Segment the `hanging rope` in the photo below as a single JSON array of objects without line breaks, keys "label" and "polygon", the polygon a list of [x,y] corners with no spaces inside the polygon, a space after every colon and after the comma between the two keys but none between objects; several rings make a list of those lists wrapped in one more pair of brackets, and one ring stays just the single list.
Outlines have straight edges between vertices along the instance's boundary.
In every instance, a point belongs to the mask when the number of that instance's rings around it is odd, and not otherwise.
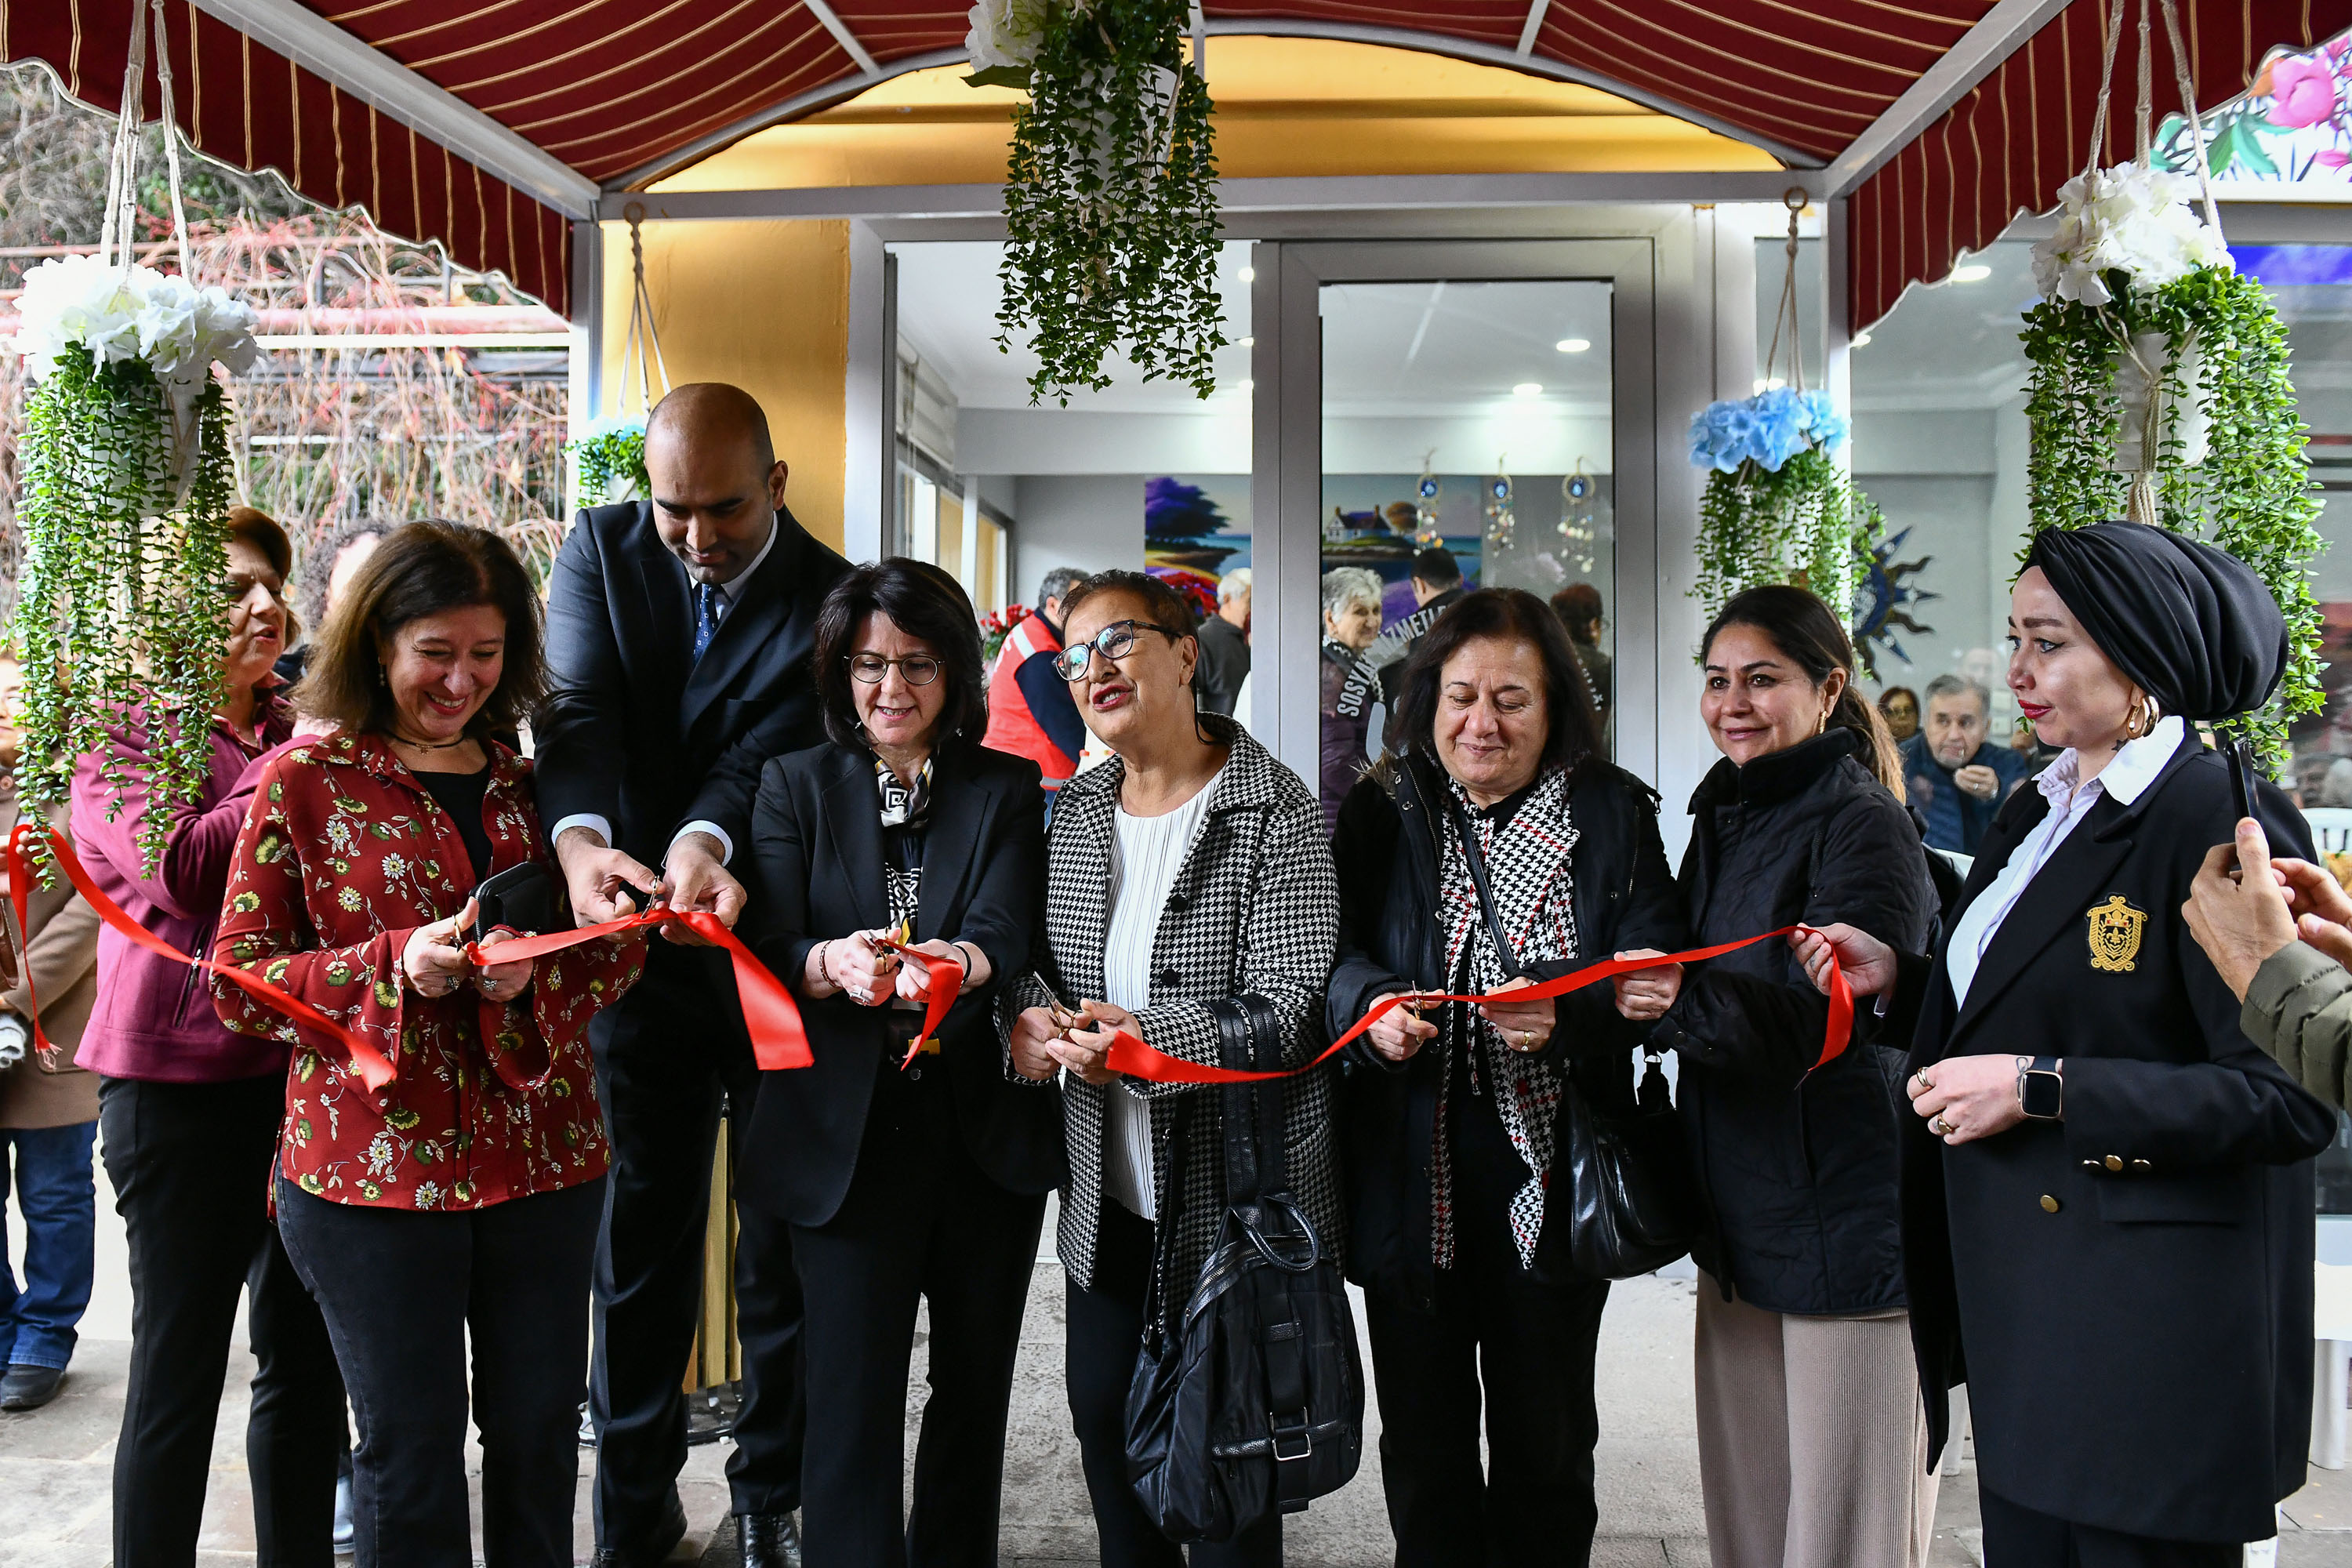
[{"label": "hanging rope", "polygon": [[2207,225],[2219,234],[2222,227],[2211,182],[2208,150],[2175,0],[2162,0],[2162,10],[2170,44],[2183,113],[2190,130],[2202,209]]},{"label": "hanging rope", "polygon": [[195,279],[186,222],[177,148],[177,130],[164,0],[132,0],[129,48],[114,140],[110,152],[107,204],[102,221],[99,253],[101,265],[114,265],[124,278],[133,263],[138,201],[137,175],[151,16],[160,91],[161,116],[173,228],[171,237],[179,257],[182,275],[193,285]]},{"label": "hanging rope", "polygon": [[1810,197],[1801,187],[1790,187],[1783,195],[1789,213],[1784,282],[1778,306],[1763,377],[1767,389],[1770,385],[1784,330],[1791,349],[1792,363],[1789,383],[1800,394],[1804,390],[1801,329],[1798,310],[1797,265],[1800,249],[1800,216]]},{"label": "hanging rope", "polygon": [[2138,41],[2136,157],[2143,168],[2149,167],[2152,150],[2153,53],[2151,41],[2149,0],[2140,0],[2137,26]]},{"label": "hanging rope", "polygon": [[2120,38],[2126,0],[2116,0],[2114,14],[2109,16],[2102,0],[2100,9],[2104,38],[2103,63],[2095,114],[2089,137],[2089,145],[2082,173],[2086,175],[2095,172],[2102,155],[2109,116],[2114,69]]},{"label": "hanging rope", "polygon": [[653,374],[659,374],[665,395],[672,389],[659,342],[646,275],[642,235],[645,209],[641,204],[632,203],[625,210],[632,250],[633,287],[631,311],[620,367],[621,391],[620,409],[625,412],[630,358],[633,353],[636,358],[642,412],[649,417],[654,403],[650,389]]}]

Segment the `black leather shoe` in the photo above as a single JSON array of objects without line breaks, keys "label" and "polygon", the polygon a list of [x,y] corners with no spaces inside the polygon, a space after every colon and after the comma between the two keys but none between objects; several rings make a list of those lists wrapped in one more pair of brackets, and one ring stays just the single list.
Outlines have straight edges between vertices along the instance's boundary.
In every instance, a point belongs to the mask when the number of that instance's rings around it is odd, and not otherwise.
[{"label": "black leather shoe", "polygon": [[[0,1377],[0,1410],[32,1410],[45,1405],[56,1396],[65,1375],[63,1369],[24,1363],[9,1365],[4,1377]],[[797,1568],[796,1545],[794,1562]]]},{"label": "black leather shoe", "polygon": [[802,1544],[796,1521],[791,1513],[745,1513],[734,1515],[742,1568],[802,1568]]},{"label": "black leather shoe", "polygon": [[685,1534],[688,1524],[682,1503],[673,1489],[663,1518],[656,1531],[636,1549],[600,1545],[592,1556],[593,1568],[656,1568],[666,1560]]}]

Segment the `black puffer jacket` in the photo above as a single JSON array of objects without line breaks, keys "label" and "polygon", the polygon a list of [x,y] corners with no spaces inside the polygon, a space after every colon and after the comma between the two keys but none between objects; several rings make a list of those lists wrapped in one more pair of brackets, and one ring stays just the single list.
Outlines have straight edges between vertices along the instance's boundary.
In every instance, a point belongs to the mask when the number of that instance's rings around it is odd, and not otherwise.
[{"label": "black puffer jacket", "polygon": [[[1831,1064],[1807,1076],[1822,1047],[1828,1002],[1806,979],[1784,941],[1759,943],[1696,966],[1652,1039],[1680,1053],[1677,1099],[1711,1223],[1692,1250],[1698,1264],[1745,1300],[1766,1310],[1807,1315],[1851,1314],[1904,1306],[1896,1177],[1902,1053],[1874,1042],[1871,1010],[1859,1008],[1855,1044]],[[1793,924],[1851,923],[1906,952],[1923,950],[1938,908],[1919,838],[1904,805],[1863,766],[1852,731],[1838,729],[1740,767],[1725,759],[1706,776],[1690,804],[1695,827],[1679,878],[1694,941],[1702,947]]]},{"label": "black puffer jacket", "polygon": [[[1351,789],[1341,807],[1334,854],[1340,882],[1340,953],[1328,990],[1327,1024],[1336,1038],[1386,992],[1443,989],[1446,982],[1438,916],[1438,837],[1432,807],[1443,808],[1443,774],[1426,759],[1385,759]],[[1349,1214],[1349,1277],[1362,1285],[1427,1310],[1435,1281],[1431,1234],[1431,1179],[1440,1053],[1426,1048],[1403,1064],[1387,1063],[1360,1039],[1343,1056],[1346,1075],[1340,1096],[1342,1173]],[[1658,831],[1656,795],[1638,777],[1594,760],[1570,785],[1566,808],[1579,836],[1572,852],[1571,899],[1580,953],[1570,960],[1531,966],[1530,973],[1549,978],[1630,949],[1673,951],[1683,945],[1683,917]],[[1569,1055],[1571,1088],[1602,1107],[1631,1110],[1633,1093],[1632,1051],[1643,1031],[1615,1012],[1612,987],[1603,982],[1558,999],[1550,1049]],[[1548,1224],[1537,1255],[1538,1272],[1568,1268],[1558,1231]]]}]

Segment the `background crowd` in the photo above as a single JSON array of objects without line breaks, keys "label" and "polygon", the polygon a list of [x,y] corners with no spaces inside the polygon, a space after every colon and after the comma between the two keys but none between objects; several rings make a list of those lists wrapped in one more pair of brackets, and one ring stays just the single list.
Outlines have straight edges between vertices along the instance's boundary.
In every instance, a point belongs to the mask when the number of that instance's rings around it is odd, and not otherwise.
[{"label": "background crowd", "polygon": [[[34,894],[22,958],[50,1044],[0,1072],[0,1122],[35,1243],[0,1309],[13,1408],[52,1396],[89,1291],[93,1121],[130,1241],[135,1337],[115,1477],[114,1562],[191,1564],[236,1302],[247,1291],[258,1370],[247,1436],[261,1562],[326,1564],[344,1531],[362,1565],[470,1563],[465,1428],[480,1432],[484,1551],[493,1564],[568,1563],[583,1392],[593,1436],[599,1568],[658,1563],[683,1536],[684,1395],[719,1125],[729,1124],[743,1394],[727,1478],[742,1559],[754,1566],[992,1563],[1013,1371],[1047,1194],[1058,1191],[1068,1410],[1107,1564],[1278,1563],[1283,1514],[1271,1502],[1172,1541],[1166,1444],[1291,1485],[1283,1439],[1221,1451],[1198,1426],[1140,1447],[1142,1389],[1270,1225],[1362,1287],[1382,1428],[1379,1466],[1400,1563],[1585,1563],[1592,1548],[1597,1334],[1611,1282],[1689,1251],[1702,1271],[1694,1353],[1708,1547],[1722,1568],[1924,1562],[1949,1387],[1971,1388],[1990,1563],[2223,1564],[2303,1479],[2315,1154],[2352,1080],[2352,913],[2284,795],[2232,773],[2196,730],[2261,702],[2285,657],[2284,625],[2258,580],[2213,549],[2126,522],[2042,536],[2013,594],[2009,683],[2047,759],[1992,741],[1985,687],[1955,675],[1866,701],[1846,630],[1802,588],[1740,593],[1706,627],[1698,723],[1722,755],[1691,798],[1689,848],[1669,866],[1654,790],[1610,761],[1614,690],[1598,592],[1473,588],[1443,548],[1413,560],[1414,613],[1382,637],[1378,579],[1343,568],[1323,579],[1319,776],[1302,781],[1250,735],[1250,583],[1229,574],[1207,620],[1147,574],[1052,572],[990,666],[962,589],[920,562],[846,563],[799,527],[763,415],[734,387],[677,388],[648,422],[649,499],[581,514],[543,608],[514,552],[482,529],[434,521],[351,528],[295,565],[269,518],[234,519],[212,776],[196,802],[168,805],[135,785],[161,715],[132,710],[55,813],[100,890],[152,931],[308,1003],[305,1022],[131,943],[66,893]],[[506,943],[664,905],[730,925],[798,1000],[813,1064],[763,1069],[724,953],[675,921],[504,958]],[[917,1310],[929,1309],[929,1387],[909,1488],[903,1438]],[[1291,1074],[1248,1093],[1203,1089],[1198,1070],[1246,1064]],[[1279,1200],[1234,1189],[1239,1150],[1280,1178]],[[1866,1001],[1842,1035],[1828,994],[1833,964]],[[1609,981],[1555,996],[1543,984],[1613,956]],[[1354,1376],[1352,1329],[1304,1349]],[[1677,952],[1765,937],[1686,971]]]}]

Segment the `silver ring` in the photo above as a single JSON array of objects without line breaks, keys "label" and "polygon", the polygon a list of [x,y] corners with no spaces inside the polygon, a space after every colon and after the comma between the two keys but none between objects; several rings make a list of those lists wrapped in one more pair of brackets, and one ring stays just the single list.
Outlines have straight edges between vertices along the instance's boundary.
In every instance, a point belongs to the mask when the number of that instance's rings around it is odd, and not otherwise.
[{"label": "silver ring", "polygon": [[494,994],[499,988],[500,983],[496,978],[486,978],[483,983],[482,988],[486,994]]},{"label": "silver ring", "polygon": [[1922,1091],[1933,1090],[1934,1085],[1928,1075],[1927,1068],[1923,1067],[1916,1072],[1915,1077]]}]

